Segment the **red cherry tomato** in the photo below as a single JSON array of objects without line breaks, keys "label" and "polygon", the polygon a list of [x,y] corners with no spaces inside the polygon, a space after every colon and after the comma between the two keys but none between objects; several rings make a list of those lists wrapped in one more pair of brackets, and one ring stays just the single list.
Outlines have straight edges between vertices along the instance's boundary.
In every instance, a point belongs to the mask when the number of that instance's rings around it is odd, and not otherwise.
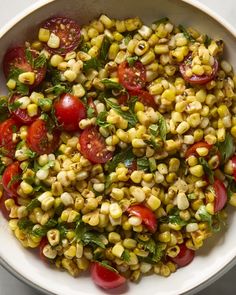
[{"label": "red cherry tomato", "polygon": [[[25,72],[33,72],[36,74],[35,81],[33,85],[30,85],[30,89],[34,88],[40,84],[44,78],[46,74],[46,66],[45,66],[38,68],[33,68],[31,64],[29,62],[26,57],[26,48],[22,46],[21,47],[17,47],[9,49],[6,53],[3,60],[3,68],[5,76],[8,79],[10,73],[13,68],[19,69]],[[34,51],[30,51],[32,55],[33,58],[36,58],[39,54]]]},{"label": "red cherry tomato", "polygon": [[148,91],[142,90],[140,90],[136,92],[131,92],[130,95],[132,96],[136,96],[138,97],[138,101],[142,103],[146,106],[149,106],[155,109],[156,107],[157,109],[157,104],[155,102],[153,95],[151,95]]},{"label": "red cherry tomato", "polygon": [[19,123],[15,120],[12,118],[10,118],[0,124],[0,143],[1,153],[6,156],[14,159],[15,151],[17,143],[13,142],[13,133],[17,132],[19,129]]},{"label": "red cherry tomato", "polygon": [[227,201],[227,193],[226,188],[223,182],[218,179],[215,179],[213,186],[215,193],[214,210],[215,213],[218,212],[223,209]]},{"label": "red cherry tomato", "polygon": [[113,154],[111,151],[107,150],[105,141],[101,134],[98,131],[96,127],[87,127],[81,134],[79,139],[81,150],[82,155],[92,162],[94,163],[98,163],[100,164],[105,163],[110,159],[111,159]]},{"label": "red cherry tomato", "polygon": [[9,220],[10,219],[9,217],[9,213],[10,213],[7,209],[5,205],[5,201],[10,198],[12,197],[5,191],[4,190],[2,197],[0,199],[0,210],[2,213],[5,219]]},{"label": "red cherry tomato", "polygon": [[125,167],[128,168],[129,173],[130,175],[133,171],[138,170],[137,163],[137,162],[138,161],[134,160],[129,161],[131,160],[125,160],[124,163]]},{"label": "red cherry tomato", "polygon": [[28,114],[26,109],[22,109],[19,107],[13,110],[11,110],[11,105],[20,98],[20,95],[16,95],[16,94],[12,96],[11,96],[8,103],[10,112],[17,121],[26,125],[29,125],[37,119],[40,114],[40,112],[37,113],[39,114],[33,117],[30,117]]},{"label": "red cherry tomato", "polygon": [[11,196],[16,197],[17,195],[17,190],[19,186],[20,182],[20,179],[22,171],[20,167],[20,163],[18,161],[16,162],[15,162],[6,167],[6,168],[2,176],[2,182],[4,190]]},{"label": "red cherry tomato", "polygon": [[118,98],[118,103],[121,105],[126,105],[127,102],[129,98],[129,94],[126,92],[127,93],[122,93]]},{"label": "red cherry tomato", "polygon": [[91,276],[95,284],[104,289],[111,289],[116,288],[126,283],[126,279],[118,273],[107,268],[103,266],[99,263],[97,262],[95,262],[91,264],[91,266],[90,270]]},{"label": "red cherry tomato", "polygon": [[233,175],[236,182],[236,156],[233,156],[231,159],[233,170]]},{"label": "red cherry tomato", "polygon": [[185,158],[187,158],[193,155],[199,157],[198,153],[195,151],[199,148],[203,148],[203,147],[208,149],[209,151],[212,147],[213,146],[208,144],[208,143],[201,141],[203,142],[198,142],[194,144],[188,148],[185,154]]},{"label": "red cherry tomato", "polygon": [[45,121],[41,119],[38,119],[35,121],[29,126],[26,141],[30,149],[31,149],[40,155],[53,153],[57,148],[59,144],[60,134],[59,130],[55,130],[51,132],[49,132]]},{"label": "red cherry tomato", "polygon": [[128,62],[124,62],[119,65],[118,68],[118,75],[120,83],[124,86],[127,90],[134,91],[140,90],[145,87],[146,81],[146,70],[144,66],[140,61],[136,61],[133,66],[129,66]]},{"label": "red cherry tomato", "polygon": [[60,125],[62,125],[64,130],[69,131],[75,131],[79,129],[79,123],[82,119],[86,118],[86,109],[84,105],[78,97],[77,99],[77,97],[67,93],[68,94],[64,94],[54,103],[55,113],[56,117]]},{"label": "red cherry tomato", "polygon": [[205,84],[214,79],[218,70],[218,62],[215,58],[212,72],[210,75],[204,74],[200,76],[193,74],[193,75],[189,77],[186,75],[186,71],[189,69],[191,69],[192,56],[190,55],[185,58],[185,59],[180,65],[179,70],[180,68],[180,72],[184,79],[186,81],[193,84],[197,84],[202,85],[200,84]]},{"label": "red cherry tomato", "polygon": [[128,208],[127,211],[131,216],[133,215],[138,217],[142,219],[143,224],[146,226],[149,231],[153,233],[156,232],[157,226],[157,219],[153,211],[150,210],[150,209],[143,205],[135,205]]},{"label": "red cherry tomato", "polygon": [[52,48],[48,46],[47,45],[47,50],[52,53],[55,54],[59,54],[63,56],[67,53],[72,51],[78,47],[80,39],[80,27],[75,21],[71,19],[66,17],[62,17],[58,16],[59,17],[53,17],[47,20],[46,21],[42,26],[43,28],[47,29],[52,33],[59,37],[60,41],[60,45],[59,48]]},{"label": "red cherry tomato", "polygon": [[195,251],[191,250],[192,249],[187,248],[185,244],[181,244],[180,246],[179,244],[180,251],[178,255],[174,258],[172,258],[170,259],[180,267],[183,267],[191,263],[195,256]]}]

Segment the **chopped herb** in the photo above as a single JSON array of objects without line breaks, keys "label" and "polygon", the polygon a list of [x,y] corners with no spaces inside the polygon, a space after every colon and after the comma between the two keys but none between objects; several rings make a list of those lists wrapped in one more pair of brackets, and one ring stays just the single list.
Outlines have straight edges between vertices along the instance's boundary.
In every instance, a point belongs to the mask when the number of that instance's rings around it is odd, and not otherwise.
[{"label": "chopped herb", "polygon": [[49,219],[47,223],[43,226],[39,228],[33,230],[32,233],[33,235],[41,237],[46,236],[48,231],[51,229],[56,228],[56,226],[58,222],[56,220],[51,218],[52,219]]},{"label": "chopped herb", "polygon": [[109,99],[104,98],[106,103],[108,106],[109,107],[113,109],[126,120],[127,120],[130,127],[134,127],[137,123],[138,121],[136,116],[132,110],[123,111],[119,105],[113,102]]},{"label": "chopped herb", "polygon": [[46,58],[45,54],[41,54],[35,58],[34,63],[34,68],[36,69],[41,68],[45,66],[47,62],[47,58]]},{"label": "chopped herb", "polygon": [[42,167],[40,167],[40,169],[47,170],[53,167],[54,167],[55,163],[55,161],[54,160],[50,160],[49,162]]},{"label": "chopped herb", "polygon": [[50,80],[51,80],[53,85],[55,86],[56,85],[61,83],[61,75],[60,71],[56,69],[49,65],[48,68],[49,81]]},{"label": "chopped herb", "polygon": [[98,263],[99,263],[104,267],[114,272],[118,273],[118,271],[110,265],[108,261],[101,261],[103,262],[98,261]]},{"label": "chopped herb", "polygon": [[131,57],[127,57],[127,61],[130,67],[132,67],[137,60],[138,60],[138,56],[135,56]]},{"label": "chopped herb", "polygon": [[134,112],[135,104],[137,102],[138,98],[137,96],[130,96],[127,102],[127,106],[128,105],[130,110],[133,112]]},{"label": "chopped herb", "polygon": [[207,222],[210,228],[212,228],[212,215],[208,213],[205,206],[203,204],[197,211],[197,213],[200,217],[202,221]]},{"label": "chopped herb", "polygon": [[20,230],[28,231],[32,231],[31,230],[34,225],[34,223],[25,217],[20,219],[19,219],[17,224]]},{"label": "chopped herb", "polygon": [[86,53],[88,53],[89,49],[91,48],[90,44],[86,42],[87,43],[82,43],[81,48],[80,46],[80,51],[82,51]]},{"label": "chopped herb", "polygon": [[60,238],[61,240],[66,237],[67,231],[68,233],[68,230],[65,226],[65,225],[59,223],[56,228],[59,230],[60,234]]},{"label": "chopped herb", "polygon": [[168,17],[164,17],[162,18],[157,20],[152,23],[158,26],[161,24],[166,24],[169,20],[169,18]]},{"label": "chopped herb", "polygon": [[8,105],[10,111],[14,111],[18,109],[22,104],[20,101],[15,100],[14,102]]},{"label": "chopped herb", "polygon": [[18,80],[16,83],[16,89],[17,93],[21,94],[22,95],[28,95],[29,93],[29,86],[25,85],[26,84],[20,83]]},{"label": "chopped herb", "polygon": [[40,201],[36,198],[34,199],[32,199],[28,205],[27,204],[26,208],[29,212],[34,211],[32,210],[38,207],[41,207],[41,205]]},{"label": "chopped herb", "polygon": [[123,163],[127,160],[133,161],[135,158],[135,157],[132,151],[132,148],[127,148],[129,149],[123,150],[119,153],[118,153],[107,163],[108,171],[109,173],[115,170],[119,163]]},{"label": "chopped herb", "polygon": [[205,173],[208,177],[209,180],[211,184],[214,182],[214,171],[210,168],[208,163],[204,158],[200,157],[199,159],[199,163],[203,166],[203,169]]},{"label": "chopped herb", "polygon": [[151,173],[152,172],[156,171],[156,161],[154,157],[148,159],[149,161],[149,165]]},{"label": "chopped herb", "polygon": [[11,128],[13,133],[16,133],[18,129],[16,125],[12,125],[12,127]]},{"label": "chopped herb", "polygon": [[212,39],[207,35],[205,35],[205,39],[204,43],[205,47],[208,47],[211,43]]},{"label": "chopped herb", "polygon": [[45,93],[53,93],[57,96],[60,96],[61,94],[71,92],[71,87],[67,84],[66,83],[62,84],[63,83],[59,84],[59,83],[55,85],[46,89],[45,88]]},{"label": "chopped herb", "polygon": [[87,112],[87,117],[89,118],[93,118],[94,117],[96,113],[95,114],[95,109],[93,107],[89,106],[88,105]]},{"label": "chopped herb", "polygon": [[11,179],[7,185],[8,189],[9,188],[14,184],[20,180],[21,180],[21,175],[17,174],[18,175],[14,175]]},{"label": "chopped herb", "polygon": [[111,41],[109,37],[105,35],[102,42],[100,52],[99,58],[102,63],[105,63],[107,59],[108,52],[111,44]]},{"label": "chopped herb", "polygon": [[120,90],[124,88],[122,87],[121,84],[118,83],[113,81],[110,79],[102,79],[101,81],[107,89],[111,89]]},{"label": "chopped herb", "polygon": [[132,35],[131,34],[127,34],[124,39],[124,44],[127,46],[129,43],[131,39],[132,41]]},{"label": "chopped herb", "polygon": [[16,81],[17,81],[20,74],[24,73],[24,71],[22,69],[14,67],[11,67],[8,77],[8,79],[12,79]]},{"label": "chopped herb", "polygon": [[227,180],[228,184],[227,185],[227,195],[229,201],[231,197],[235,192],[236,194],[236,183],[234,177],[230,175],[225,174],[225,176]]},{"label": "chopped herb", "polygon": [[105,249],[105,246],[101,238],[97,232],[87,231],[89,232],[85,232],[82,238],[82,241],[84,245],[93,244],[98,245],[96,246],[103,248],[101,249]]},{"label": "chopped herb", "polygon": [[42,98],[38,100],[38,104],[43,111],[46,111],[50,109],[52,105],[52,100],[48,98]]},{"label": "chopped herb", "polygon": [[155,137],[158,136],[159,132],[159,126],[155,124],[153,124],[149,126],[149,131],[151,134],[152,135]]},{"label": "chopped herb", "polygon": [[175,207],[169,212],[168,216],[164,216],[159,219],[159,222],[163,223],[167,223],[176,224],[181,226],[185,226],[187,223],[187,222],[180,218],[179,213],[179,209],[176,207]]},{"label": "chopped herb", "polygon": [[149,161],[147,157],[141,157],[143,158],[138,158],[137,161],[137,166],[139,170],[141,170],[145,171],[149,170]]},{"label": "chopped herb", "polygon": [[97,70],[101,67],[101,63],[100,62],[97,58],[94,57],[84,62],[83,67],[83,69],[86,73],[89,69],[93,69]]},{"label": "chopped herb", "polygon": [[195,42],[196,40],[191,36],[193,35],[189,34],[189,32],[183,27],[185,26],[179,25],[178,27],[180,31],[184,34],[185,38],[191,42]]},{"label": "chopped herb", "polygon": [[107,112],[105,111],[101,112],[100,112],[97,117],[96,122],[96,123],[98,126],[106,128],[107,127],[111,125],[111,124],[106,121],[107,116]]},{"label": "chopped herb", "polygon": [[219,151],[221,155],[222,164],[226,163],[231,157],[234,153],[235,150],[233,137],[228,133],[227,132],[224,142],[217,143],[216,146],[217,146]]},{"label": "chopped herb", "polygon": [[125,249],[123,253],[122,254],[121,258],[126,262],[129,262],[130,260],[130,255],[129,251]]},{"label": "chopped herb", "polygon": [[152,264],[155,263],[159,262],[163,256],[164,255],[164,251],[165,247],[164,245],[158,242],[157,243],[151,238],[146,242],[139,240],[139,243],[143,246],[144,250],[149,251],[151,255],[147,255],[149,256],[143,259],[142,260]]},{"label": "chopped herb", "polygon": [[34,68],[34,60],[31,50],[28,48],[25,49],[25,54],[27,62]]},{"label": "chopped herb", "polygon": [[1,96],[0,99],[0,122],[1,122],[5,121],[8,117],[9,115],[8,102],[8,98],[3,96]]},{"label": "chopped herb", "polygon": [[167,128],[166,122],[164,117],[162,116],[161,115],[158,121],[159,133],[162,140],[164,141],[166,140]]}]

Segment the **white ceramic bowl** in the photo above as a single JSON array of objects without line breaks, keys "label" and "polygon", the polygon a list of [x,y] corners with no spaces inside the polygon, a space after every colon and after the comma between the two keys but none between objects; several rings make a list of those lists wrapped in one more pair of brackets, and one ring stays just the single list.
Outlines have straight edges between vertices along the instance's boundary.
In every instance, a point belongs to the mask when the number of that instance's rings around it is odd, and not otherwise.
[{"label": "white ceramic bowl", "polygon": [[[226,44],[225,57],[236,67],[236,57],[235,53],[236,43],[236,32],[220,18],[196,1],[184,0],[105,0],[44,0],[33,5],[6,25],[0,32],[0,60],[8,47],[37,35],[37,27],[40,22],[52,15],[66,15],[76,19],[82,24],[86,23],[103,13],[115,18],[123,18],[133,16],[140,16],[145,23],[149,23],[164,16],[168,16],[175,24],[191,25],[214,38],[223,38]],[[229,224],[228,229],[207,241],[202,249],[198,251],[195,259],[190,265],[179,270],[166,279],[155,275],[146,277],[138,284],[129,284],[128,289],[122,290],[110,291],[109,294],[128,294],[143,295],[146,291],[150,294],[167,295],[192,294],[198,291],[216,279],[234,265],[236,254],[236,237],[235,233],[236,225],[236,215],[229,211]],[[71,277],[66,273],[51,269],[41,262],[39,258],[31,252],[22,248],[9,229],[5,220],[0,215],[0,261],[3,266],[18,278],[30,285],[48,294],[69,295],[79,295],[86,294],[94,295],[108,293],[96,287],[88,276],[84,275],[75,279]],[[0,77],[0,85],[4,85],[4,78],[1,72]]]}]

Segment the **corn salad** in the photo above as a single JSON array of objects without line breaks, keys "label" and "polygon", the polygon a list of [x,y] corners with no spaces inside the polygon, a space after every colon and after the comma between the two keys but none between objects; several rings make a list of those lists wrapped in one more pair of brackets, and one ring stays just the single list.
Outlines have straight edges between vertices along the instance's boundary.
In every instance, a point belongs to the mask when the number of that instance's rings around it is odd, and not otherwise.
[{"label": "corn salad", "polygon": [[[121,20],[112,19],[102,15],[81,28],[72,20],[65,18],[53,18],[45,22],[38,31],[38,38],[6,53],[4,60],[4,67],[9,95],[1,98],[1,118],[0,133],[2,182],[1,187],[1,209],[8,215],[10,229],[25,248],[38,248],[44,260],[75,277],[96,263],[123,278],[136,282],[145,274],[156,274],[166,277],[192,261],[197,250],[203,246],[205,240],[219,230],[224,225],[227,215],[224,209],[227,203],[236,207],[236,188],[234,179],[236,172],[235,140],[236,136],[236,96],[235,91],[236,77],[230,64],[223,56],[223,40],[215,40],[191,27],[176,26],[166,17],[147,26],[138,17]],[[12,52],[17,52],[18,62],[13,56]]]}]

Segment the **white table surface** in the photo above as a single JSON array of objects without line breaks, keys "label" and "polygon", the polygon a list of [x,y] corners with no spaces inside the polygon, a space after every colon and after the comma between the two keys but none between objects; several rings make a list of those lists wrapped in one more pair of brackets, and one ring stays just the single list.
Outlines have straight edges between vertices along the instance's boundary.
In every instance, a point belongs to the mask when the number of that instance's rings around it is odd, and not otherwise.
[{"label": "white table surface", "polygon": [[[0,295],[39,295],[39,293],[33,289],[27,286],[16,279],[10,274],[8,273],[0,266]],[[233,269],[212,285],[207,288],[197,295],[219,295],[217,294],[231,295],[236,294],[236,286],[235,282],[236,274],[236,266]],[[236,27],[236,4],[235,0],[198,0],[213,9],[216,12],[225,18],[229,22]],[[0,26],[4,24],[11,18],[31,4],[38,0],[10,0],[8,1],[0,0]]]}]

